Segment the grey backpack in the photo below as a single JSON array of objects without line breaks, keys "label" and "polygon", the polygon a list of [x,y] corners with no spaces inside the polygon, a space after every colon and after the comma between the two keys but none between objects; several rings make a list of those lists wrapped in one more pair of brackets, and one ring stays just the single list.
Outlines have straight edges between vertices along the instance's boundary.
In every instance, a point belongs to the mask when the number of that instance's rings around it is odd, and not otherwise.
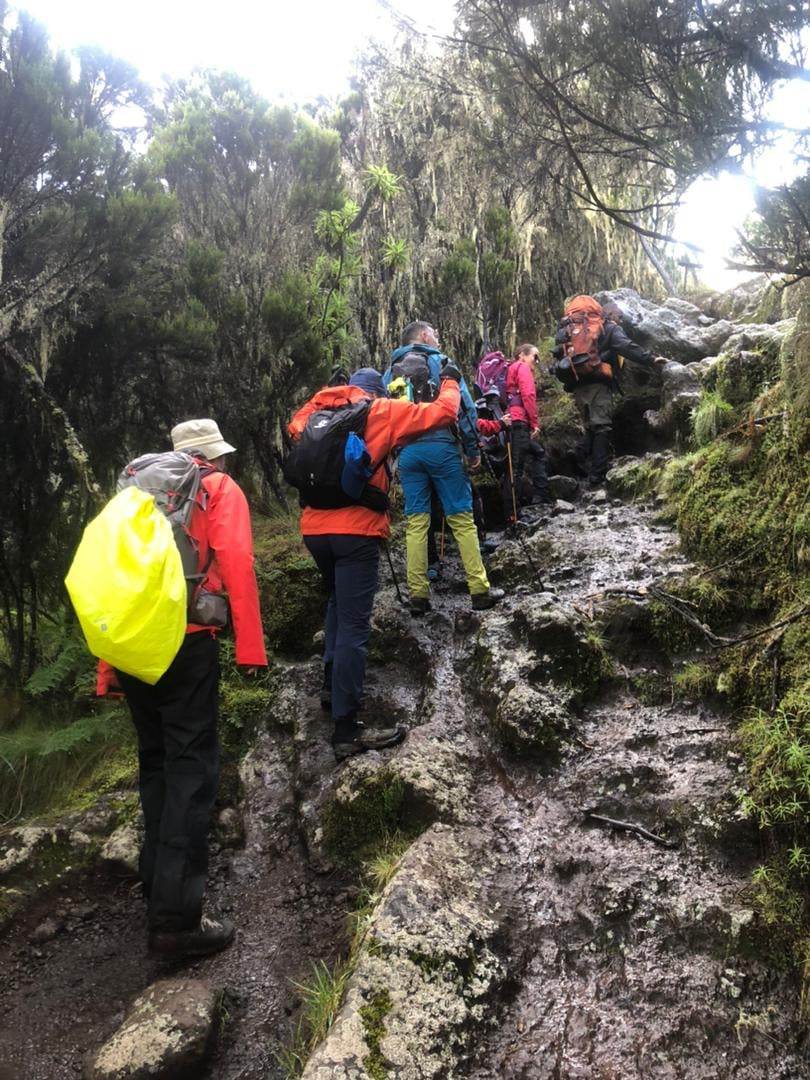
[{"label": "grey backpack", "polygon": [[155,503],[171,524],[188,588],[188,621],[199,625],[224,627],[228,620],[228,605],[226,597],[205,590],[203,585],[214,554],[211,550],[205,566],[200,570],[198,545],[188,530],[194,508],[199,504],[204,510],[207,496],[201,482],[203,477],[215,471],[214,467],[198,463],[191,455],[178,451],[142,455],[133,460],[122,470],[117,482],[117,492],[132,485],[154,496]]}]

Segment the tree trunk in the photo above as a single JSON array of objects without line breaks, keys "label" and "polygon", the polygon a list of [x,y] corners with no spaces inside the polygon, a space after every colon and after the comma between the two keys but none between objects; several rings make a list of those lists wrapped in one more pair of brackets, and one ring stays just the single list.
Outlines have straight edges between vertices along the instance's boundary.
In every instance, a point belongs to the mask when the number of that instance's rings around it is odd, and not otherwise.
[{"label": "tree trunk", "polygon": [[639,241],[641,247],[648,259],[660,276],[669,295],[677,297],[679,295],[677,287],[674,281],[657,255],[652,247],[641,234],[637,234]]}]

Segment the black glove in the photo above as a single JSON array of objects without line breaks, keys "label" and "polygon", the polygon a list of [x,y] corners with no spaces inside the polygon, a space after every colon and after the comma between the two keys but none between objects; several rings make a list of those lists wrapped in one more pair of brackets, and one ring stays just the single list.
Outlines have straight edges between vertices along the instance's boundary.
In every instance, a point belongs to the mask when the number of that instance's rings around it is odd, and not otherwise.
[{"label": "black glove", "polygon": [[452,361],[448,361],[441,369],[440,376],[441,380],[450,379],[460,383],[462,376],[459,370]]}]

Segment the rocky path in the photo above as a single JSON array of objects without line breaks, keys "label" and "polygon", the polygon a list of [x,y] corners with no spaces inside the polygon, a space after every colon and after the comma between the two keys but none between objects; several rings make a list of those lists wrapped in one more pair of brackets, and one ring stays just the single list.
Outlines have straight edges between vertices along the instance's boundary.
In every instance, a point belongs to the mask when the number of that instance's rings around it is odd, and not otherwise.
[{"label": "rocky path", "polygon": [[[375,1061],[400,1077],[651,1078],[791,1078],[808,1076],[807,1045],[797,1013],[797,985],[770,964],[748,897],[750,877],[759,855],[753,831],[735,812],[742,772],[729,719],[666,692],[673,663],[650,638],[638,599],[618,616],[600,613],[623,588],[638,593],[665,576],[691,572],[670,529],[654,520],[653,511],[606,501],[586,503],[502,547],[493,564],[514,586],[509,600],[469,632],[458,633],[458,598],[442,594],[427,625],[408,630],[441,660],[423,724],[411,737],[411,750],[420,739],[426,763],[449,746],[453,752],[444,762],[446,786],[464,791],[463,805],[433,809],[438,825],[418,839],[379,906],[368,956],[361,963],[340,1019],[304,1075],[317,1079],[372,1076]],[[587,659],[597,624],[615,661],[614,676],[594,686]],[[387,1007],[381,1037],[363,1022],[363,1010],[385,994]],[[605,826],[589,813],[638,825],[663,841]],[[571,659],[578,642],[582,650],[582,680],[593,687],[580,695]],[[423,909],[432,890],[443,898],[432,913]],[[461,874],[447,865],[455,858],[464,862]]]},{"label": "rocky path", "polygon": [[[317,958],[331,962],[347,945],[345,917],[357,890],[357,870],[338,869],[341,856],[394,830],[417,836],[371,914],[338,1020],[306,1066],[306,1078],[423,1077],[617,1078],[784,1078],[808,1076],[808,1059],[796,1013],[797,987],[766,959],[746,890],[758,855],[752,831],[734,812],[740,773],[729,720],[666,691],[673,662],[654,642],[645,619],[644,588],[667,575],[690,573],[673,533],[647,509],[606,500],[585,502],[500,546],[492,570],[511,586],[509,599],[497,610],[472,618],[452,558],[428,619],[412,622],[386,586],[375,611],[368,693],[370,706],[408,722],[412,733],[400,748],[334,766],[317,700],[318,661],[290,666],[284,700],[293,735],[264,734],[243,764],[245,844],[215,856],[211,898],[239,923],[238,941],[225,954],[182,970],[227,990],[224,1022],[203,1076],[232,1080],[283,1076],[273,1052],[292,1027],[298,1003],[294,984]],[[3,942],[0,957],[0,1080],[57,1080],[78,1075],[85,1057],[115,1031],[133,997],[167,972],[145,956],[143,913],[130,885],[99,873],[70,880],[25,915]],[[607,827],[589,813],[637,824],[666,843]],[[61,930],[47,941],[34,941],[36,927],[55,914]],[[622,588],[643,596],[617,607]]]}]

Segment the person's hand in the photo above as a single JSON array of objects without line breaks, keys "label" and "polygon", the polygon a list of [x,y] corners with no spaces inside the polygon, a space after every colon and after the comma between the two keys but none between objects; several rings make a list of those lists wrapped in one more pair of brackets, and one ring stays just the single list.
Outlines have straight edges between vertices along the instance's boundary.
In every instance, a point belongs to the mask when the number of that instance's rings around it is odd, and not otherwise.
[{"label": "person's hand", "polygon": [[257,676],[259,672],[259,667],[255,665],[239,665],[239,669],[242,675],[247,678],[253,678]]},{"label": "person's hand", "polygon": [[538,439],[540,435],[540,426],[534,428],[531,432],[531,439]]},{"label": "person's hand", "polygon": [[468,458],[467,461],[468,467],[471,472],[477,472],[481,465],[481,459],[480,455]]},{"label": "person's hand", "polygon": [[512,425],[512,419],[510,414],[506,413],[501,418],[501,423],[502,427],[506,429],[510,429]]},{"label": "person's hand", "polygon": [[461,379],[461,373],[452,361],[448,361],[442,368],[440,372],[440,380],[450,379],[459,383]]}]

